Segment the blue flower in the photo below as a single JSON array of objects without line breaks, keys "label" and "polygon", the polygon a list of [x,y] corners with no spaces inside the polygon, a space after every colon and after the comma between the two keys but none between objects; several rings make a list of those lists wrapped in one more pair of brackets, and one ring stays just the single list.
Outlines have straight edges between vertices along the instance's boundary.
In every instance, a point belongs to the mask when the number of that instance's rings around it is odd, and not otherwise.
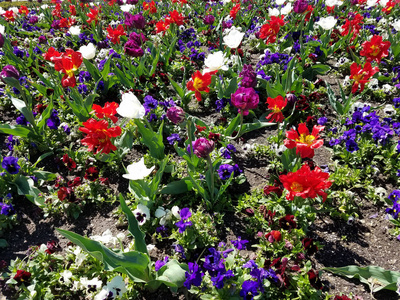
[{"label": "blue flower", "polygon": [[164,259],[165,260],[157,260],[155,263],[155,271],[157,272],[168,262],[169,258],[167,255]]},{"label": "blue flower", "polygon": [[224,280],[227,279],[234,277],[232,270],[229,270],[224,273],[218,273],[215,277],[211,277],[211,281],[213,282],[213,286],[214,286],[218,289],[220,289],[224,287]]},{"label": "blue flower", "polygon": [[0,213],[1,215],[10,216],[14,214],[15,212],[14,208],[13,207],[11,204],[3,203],[0,202]]},{"label": "blue flower", "polygon": [[12,156],[8,156],[10,157],[4,157],[3,161],[2,162],[2,168],[6,170],[9,174],[17,174],[19,171],[20,167],[18,164],[18,159]]},{"label": "blue flower", "polygon": [[49,128],[52,129],[57,129],[61,122],[58,116],[58,113],[54,108],[50,116],[46,123]]},{"label": "blue flower", "polygon": [[225,273],[226,271],[223,258],[222,259],[221,253],[214,248],[209,248],[209,250],[211,254],[206,256],[205,259],[203,266],[209,273],[211,276],[215,276],[220,273]]},{"label": "blue flower", "polygon": [[228,164],[222,164],[217,171],[219,176],[221,180],[225,180],[229,179],[231,175],[234,171],[234,167]]},{"label": "blue flower", "polygon": [[351,139],[350,139],[346,141],[346,149],[347,151],[352,153],[359,150],[358,144],[357,144],[355,140]]},{"label": "blue flower", "polygon": [[250,241],[246,240],[241,240],[241,239],[240,235],[237,240],[235,240],[231,241],[231,242],[235,248],[239,249],[237,250],[242,250],[246,249],[246,245],[244,245]]},{"label": "blue flower", "polygon": [[167,141],[168,141],[170,145],[174,145],[175,142],[179,142],[181,141],[181,137],[180,139],[179,134],[174,133],[172,134],[168,137],[167,136]]},{"label": "blue flower", "polygon": [[204,275],[199,266],[197,263],[192,263],[190,262],[188,263],[189,271],[185,273],[186,281],[184,282],[184,286],[188,289],[190,289],[192,285],[197,286],[197,287],[201,285],[202,279]]},{"label": "blue flower", "polygon": [[255,296],[259,294],[258,289],[257,291],[258,286],[258,282],[247,280],[248,281],[244,281],[242,285],[242,289],[240,292],[240,296],[243,297],[244,300],[252,300],[254,297]]},{"label": "blue flower", "polygon": [[317,122],[319,126],[320,125],[325,125],[328,120],[327,118],[323,116],[324,117],[320,117]]},{"label": "blue flower", "polygon": [[158,105],[158,101],[151,96],[149,95],[148,95],[144,98],[144,102],[143,107],[144,105],[146,115],[152,110],[156,109]]}]

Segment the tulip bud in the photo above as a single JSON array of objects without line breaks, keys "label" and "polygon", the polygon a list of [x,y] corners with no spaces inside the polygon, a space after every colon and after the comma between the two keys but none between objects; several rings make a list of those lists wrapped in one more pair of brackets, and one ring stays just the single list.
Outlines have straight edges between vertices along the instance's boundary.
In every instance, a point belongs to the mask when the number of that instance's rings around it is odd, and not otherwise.
[{"label": "tulip bud", "polygon": [[295,4],[294,2],[294,6],[293,10],[297,13],[300,14],[306,11],[308,7],[308,3],[307,0],[296,0]]},{"label": "tulip bud", "polygon": [[290,93],[289,92],[286,96],[287,99],[290,104],[293,104],[297,102],[297,98],[294,94]]},{"label": "tulip bud", "polygon": [[0,77],[1,79],[11,77],[17,79],[19,79],[20,75],[18,71],[14,66],[10,65],[6,65],[0,73]]},{"label": "tulip bud", "polygon": [[208,15],[204,17],[204,21],[203,19],[205,25],[212,25],[214,23],[215,19],[216,18],[212,15]]},{"label": "tulip bud", "polygon": [[168,119],[173,123],[176,124],[182,123],[185,119],[185,113],[183,109],[181,107],[177,106],[174,106],[169,108],[166,114]]},{"label": "tulip bud", "polygon": [[207,158],[210,153],[214,150],[215,145],[213,141],[208,140],[205,138],[200,138],[196,140],[193,145],[193,150],[194,154],[200,158]]}]

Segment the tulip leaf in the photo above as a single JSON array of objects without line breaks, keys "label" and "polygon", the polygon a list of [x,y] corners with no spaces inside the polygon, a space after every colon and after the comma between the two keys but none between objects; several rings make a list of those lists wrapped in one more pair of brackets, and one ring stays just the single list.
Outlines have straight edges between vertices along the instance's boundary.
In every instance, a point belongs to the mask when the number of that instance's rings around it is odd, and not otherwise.
[{"label": "tulip leaf", "polygon": [[33,130],[31,128],[24,126],[20,125],[16,125],[0,124],[0,133],[22,137],[27,137],[35,135]]},{"label": "tulip leaf", "polygon": [[135,119],[135,123],[137,126],[138,130],[142,136],[142,137],[141,141],[149,148],[150,154],[153,157],[162,161],[165,155],[164,152],[165,145],[164,147],[162,131],[164,122],[162,122],[157,133],[153,131],[150,127],[150,126],[145,127],[143,123],[139,119]]},{"label": "tulip leaf", "polygon": [[380,267],[376,266],[359,267],[355,265],[349,265],[349,266],[334,268],[325,268],[323,269],[332,273],[350,278],[357,278],[363,283],[367,284],[370,288],[372,292],[377,292],[384,289],[395,291],[397,290],[397,283],[400,278],[400,272],[386,270]]},{"label": "tulip leaf", "polygon": [[63,236],[67,238],[88,253],[100,261],[104,263],[105,269],[107,271],[115,270],[128,275],[134,282],[145,282],[149,281],[148,269],[148,265],[150,261],[148,255],[137,251],[133,251],[122,253],[118,253],[111,250],[102,244],[98,242],[69,231],[57,228],[56,230]]},{"label": "tulip leaf", "polygon": [[34,181],[30,178],[20,175],[18,175],[15,179],[13,183],[16,185],[18,194],[21,195],[25,195],[27,199],[42,209],[45,205],[44,200],[44,198],[40,196],[41,192],[39,189],[34,186]]},{"label": "tulip leaf", "polygon": [[230,123],[226,130],[225,131],[225,136],[231,136],[235,130],[238,130],[238,128],[240,121],[240,112]]},{"label": "tulip leaf", "polygon": [[178,194],[185,193],[191,190],[193,186],[192,182],[191,182],[190,178],[186,177],[180,180],[171,182],[169,183],[165,186],[163,188],[160,192],[162,194]]},{"label": "tulip leaf", "polygon": [[16,109],[21,112],[29,123],[34,124],[35,124],[35,119],[34,117],[31,109],[27,107],[26,103],[22,100],[12,97],[11,96],[11,100]]},{"label": "tulip leaf", "polygon": [[145,235],[141,230],[140,228],[137,220],[130,209],[127,205],[123,196],[122,197],[122,194],[119,195],[121,208],[125,214],[128,220],[128,231],[134,236],[134,240],[135,250],[148,255],[148,251],[146,245],[145,239]]},{"label": "tulip leaf", "polygon": [[252,123],[246,123],[241,126],[241,132],[240,130],[241,135],[245,133],[251,132],[251,131],[260,129],[262,128],[276,125],[276,123],[268,122],[261,122],[258,120]]}]

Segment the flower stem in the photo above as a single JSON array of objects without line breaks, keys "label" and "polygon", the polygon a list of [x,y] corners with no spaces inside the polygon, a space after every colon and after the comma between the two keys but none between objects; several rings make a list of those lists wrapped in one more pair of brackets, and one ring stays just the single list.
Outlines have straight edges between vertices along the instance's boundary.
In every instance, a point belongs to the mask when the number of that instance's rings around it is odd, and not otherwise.
[{"label": "flower stem", "polygon": [[237,134],[233,137],[227,137],[227,139],[232,140],[234,140],[240,136],[243,123],[243,113],[240,113],[240,123],[239,128]]},{"label": "flower stem", "polygon": [[210,174],[211,185],[210,192],[210,199],[213,206],[214,203],[214,173],[213,166],[210,155],[208,155],[207,158],[207,162]]}]

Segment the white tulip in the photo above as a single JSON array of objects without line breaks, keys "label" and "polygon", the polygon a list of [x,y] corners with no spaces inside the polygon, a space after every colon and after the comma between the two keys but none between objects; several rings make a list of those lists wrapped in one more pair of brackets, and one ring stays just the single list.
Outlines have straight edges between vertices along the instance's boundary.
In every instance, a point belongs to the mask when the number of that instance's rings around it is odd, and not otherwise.
[{"label": "white tulip", "polygon": [[226,64],[227,63],[227,59],[222,51],[219,51],[208,55],[204,62],[206,68],[203,73],[217,71],[220,69],[225,71],[229,69],[228,68]]},{"label": "white tulip", "polygon": [[396,31],[400,31],[400,20],[396,20],[396,21],[392,23],[392,25]]},{"label": "white tulip", "polygon": [[90,42],[87,46],[81,46],[79,50],[79,51],[85,59],[89,60],[94,58],[95,57],[96,49],[92,42],[91,44]]},{"label": "white tulip", "polygon": [[145,108],[133,93],[129,92],[122,95],[122,100],[119,106],[116,110],[118,114],[124,117],[132,119],[142,119],[145,114]]},{"label": "white tulip", "polygon": [[279,16],[280,14],[279,10],[276,8],[268,8],[268,15],[271,16]]},{"label": "white tulip", "polygon": [[319,25],[322,29],[326,30],[330,30],[331,29],[336,25],[337,21],[333,16],[331,16],[324,18],[319,18],[321,19],[317,22],[315,24]]},{"label": "white tulip", "polygon": [[127,168],[128,174],[123,174],[122,176],[127,179],[132,180],[141,180],[148,176],[154,170],[155,166],[152,167],[148,169],[145,165],[144,162],[144,158],[142,157],[139,162],[133,163],[127,166]]},{"label": "white tulip", "polygon": [[81,29],[80,26],[72,26],[70,27],[68,32],[72,35],[77,36],[81,33]]},{"label": "white tulip", "polygon": [[0,32],[3,36],[5,32],[5,27],[6,26],[0,25]]},{"label": "white tulip", "polygon": [[282,15],[286,15],[288,14],[292,11],[293,7],[294,6],[290,3],[288,3],[281,9],[281,13]]},{"label": "white tulip", "polygon": [[223,38],[224,44],[228,46],[229,48],[233,49],[238,48],[238,47],[242,41],[243,37],[244,37],[245,33],[242,32],[234,28],[235,29],[230,30],[228,34]]}]

